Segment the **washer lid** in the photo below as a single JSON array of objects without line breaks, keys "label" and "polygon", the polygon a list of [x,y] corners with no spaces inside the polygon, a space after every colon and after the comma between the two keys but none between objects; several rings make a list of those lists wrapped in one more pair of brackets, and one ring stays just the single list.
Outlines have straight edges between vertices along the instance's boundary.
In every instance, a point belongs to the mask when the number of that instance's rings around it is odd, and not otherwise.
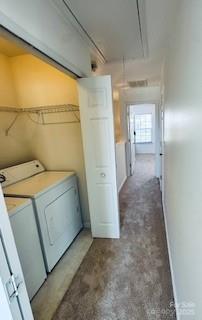
[{"label": "washer lid", "polygon": [[31,200],[24,198],[7,197],[4,197],[7,209],[9,215],[12,215],[16,213],[20,210],[21,210],[26,207],[32,204]]},{"label": "washer lid", "polygon": [[3,190],[5,195],[8,196],[22,196],[34,198],[46,192],[50,189],[54,187],[65,180],[75,175],[75,173],[73,172],[69,172],[49,171],[45,171],[41,173],[29,178],[9,186],[4,188]]}]

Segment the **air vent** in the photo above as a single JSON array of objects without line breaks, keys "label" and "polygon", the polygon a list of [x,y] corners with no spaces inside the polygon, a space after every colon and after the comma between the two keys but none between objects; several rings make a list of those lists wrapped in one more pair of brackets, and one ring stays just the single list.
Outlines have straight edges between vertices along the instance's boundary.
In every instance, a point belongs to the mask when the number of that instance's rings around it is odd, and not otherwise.
[{"label": "air vent", "polygon": [[148,80],[139,80],[135,81],[128,81],[128,83],[129,87],[133,88],[140,87],[148,87]]}]

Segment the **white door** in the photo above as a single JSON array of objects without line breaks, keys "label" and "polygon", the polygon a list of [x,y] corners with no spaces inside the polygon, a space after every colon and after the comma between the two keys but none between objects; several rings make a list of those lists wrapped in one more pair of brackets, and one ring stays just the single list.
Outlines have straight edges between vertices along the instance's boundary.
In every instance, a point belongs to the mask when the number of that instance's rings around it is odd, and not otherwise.
[{"label": "white door", "polygon": [[[1,311],[5,313],[5,316],[0,313],[0,318],[4,319],[25,320],[32,320],[33,318],[32,312],[26,288],[22,271],[18,256],[12,231],[10,224],[9,218],[5,204],[1,187],[0,185],[0,281],[0,289]],[[9,318],[9,311],[12,316],[13,317]],[[4,304],[2,305],[3,300]]]},{"label": "white door", "polygon": [[101,77],[84,78],[79,80],[79,90],[80,110],[85,162],[87,183],[92,233],[93,237],[110,238],[119,238],[120,234],[120,222],[118,202],[118,195],[116,179],[115,141],[114,136],[114,127],[113,110],[112,97],[111,76],[103,76]]},{"label": "white door", "polygon": [[128,139],[129,149],[130,157],[130,161],[129,165],[130,173],[131,177],[134,173],[135,167],[135,116],[131,106],[129,106],[128,109]]}]

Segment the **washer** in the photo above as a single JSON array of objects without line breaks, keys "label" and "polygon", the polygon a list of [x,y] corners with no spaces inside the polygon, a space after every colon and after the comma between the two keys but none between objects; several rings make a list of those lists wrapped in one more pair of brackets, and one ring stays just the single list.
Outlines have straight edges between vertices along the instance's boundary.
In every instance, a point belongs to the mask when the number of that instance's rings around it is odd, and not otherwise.
[{"label": "washer", "polygon": [[3,191],[6,196],[25,197],[32,199],[33,205],[35,209],[38,226],[42,244],[44,257],[47,271],[50,272],[72,242],[82,228],[82,222],[77,183],[77,178],[75,172],[46,171],[38,159],[30,162],[0,171],[1,176],[5,177],[5,181],[3,184]]},{"label": "washer", "polygon": [[28,199],[19,198],[5,197],[5,200],[16,245],[24,276],[27,289],[30,301],[39,289],[45,280],[47,276],[43,257],[40,242],[38,231],[36,223],[34,209],[33,211],[32,201]]}]

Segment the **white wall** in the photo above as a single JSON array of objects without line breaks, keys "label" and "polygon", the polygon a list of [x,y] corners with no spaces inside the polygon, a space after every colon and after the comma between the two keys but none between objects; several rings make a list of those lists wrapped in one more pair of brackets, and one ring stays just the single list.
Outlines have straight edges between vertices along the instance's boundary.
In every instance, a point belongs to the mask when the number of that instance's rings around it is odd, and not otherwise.
[{"label": "white wall", "polygon": [[156,139],[155,128],[156,122],[155,111],[155,107],[157,107],[153,104],[139,104],[141,105],[137,105],[131,106],[132,109],[135,117],[135,115],[144,114],[152,114],[152,143],[136,143],[136,153],[139,154],[145,153],[146,154],[154,154],[156,150]]},{"label": "white wall", "polygon": [[124,92],[125,99],[123,100],[129,104],[131,104],[137,102],[148,102],[159,101],[160,97],[160,87],[158,86],[152,86],[148,87],[136,88],[125,89]]},{"label": "white wall", "polygon": [[190,316],[182,315],[178,319],[202,320],[202,146],[202,70],[201,66],[202,62],[202,1],[198,0],[179,0],[179,8],[177,12],[176,26],[171,41],[165,72],[165,195],[164,202],[171,261],[172,265],[175,294],[178,303],[187,302],[193,302],[195,306],[194,310],[195,314]]},{"label": "white wall", "polygon": [[34,46],[78,75],[83,76],[91,74],[90,55],[89,50],[80,35],[76,31],[72,25],[56,8],[52,1],[46,0],[23,0],[19,1],[7,0],[0,0],[0,24],[18,36]]},{"label": "white wall", "polygon": [[123,185],[126,180],[127,176],[126,169],[126,155],[125,151],[126,143],[122,141],[121,141],[117,143],[116,144],[116,160],[117,178],[117,185],[118,191],[120,191]]}]

